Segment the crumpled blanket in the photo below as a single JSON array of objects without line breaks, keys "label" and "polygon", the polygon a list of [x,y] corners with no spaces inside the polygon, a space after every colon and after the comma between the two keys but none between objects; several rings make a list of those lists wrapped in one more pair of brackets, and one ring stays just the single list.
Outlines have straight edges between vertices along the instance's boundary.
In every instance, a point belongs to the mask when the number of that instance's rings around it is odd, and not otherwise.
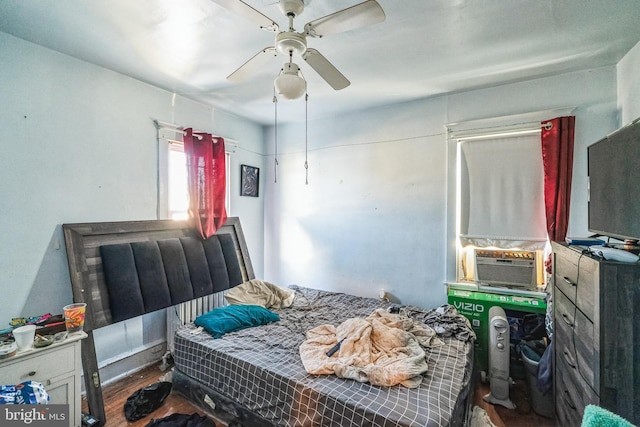
[{"label": "crumpled blanket", "polygon": [[257,279],[252,279],[232,288],[223,295],[230,305],[258,305],[268,309],[272,308],[274,309],[285,308],[291,306],[295,297],[295,292],[289,289],[285,289],[271,283]]},{"label": "crumpled blanket", "polygon": [[425,312],[418,309],[405,309],[406,314],[420,321],[433,328],[439,336],[448,337],[454,337],[459,340],[466,342],[476,338],[475,332],[472,328],[469,320],[458,312],[454,306],[449,304],[444,304],[439,307]]},{"label": "crumpled blanket", "polygon": [[[337,327],[329,324],[319,326],[307,331],[307,339],[300,345],[300,355],[307,373],[318,375],[334,374],[340,377],[382,386],[390,386],[401,384],[409,388],[418,387],[422,381],[422,376],[427,370],[425,349],[445,344],[437,336],[433,329],[402,314],[392,314],[383,309],[378,309],[366,318],[349,318]],[[329,358],[326,353],[340,341],[340,349]]]}]

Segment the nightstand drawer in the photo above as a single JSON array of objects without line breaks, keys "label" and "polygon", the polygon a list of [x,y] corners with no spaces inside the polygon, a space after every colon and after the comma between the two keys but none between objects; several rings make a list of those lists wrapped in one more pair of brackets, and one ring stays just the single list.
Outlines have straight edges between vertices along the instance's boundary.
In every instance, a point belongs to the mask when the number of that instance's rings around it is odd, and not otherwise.
[{"label": "nightstand drawer", "polygon": [[3,384],[17,384],[22,382],[31,380],[42,383],[46,387],[56,380],[56,378],[67,375],[73,375],[75,367],[75,355],[73,346],[66,346],[62,347],[49,349],[46,353],[42,352],[35,353],[31,356],[26,354],[22,357],[14,362],[8,362],[3,365],[2,378],[0,380]]}]

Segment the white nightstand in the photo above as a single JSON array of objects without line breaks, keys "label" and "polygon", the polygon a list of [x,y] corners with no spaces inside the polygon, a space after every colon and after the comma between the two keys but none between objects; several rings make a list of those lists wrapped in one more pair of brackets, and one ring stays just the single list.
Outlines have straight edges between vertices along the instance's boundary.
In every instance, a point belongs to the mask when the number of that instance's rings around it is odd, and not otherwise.
[{"label": "white nightstand", "polygon": [[78,332],[73,334],[69,334],[65,341],[41,348],[36,348],[23,352],[19,352],[14,356],[0,361],[0,384],[7,385],[18,384],[22,382],[32,380],[43,384],[50,397],[50,404],[69,404],[69,427],[81,427],[81,376],[82,372],[81,353],[81,340],[88,336],[83,332]]}]

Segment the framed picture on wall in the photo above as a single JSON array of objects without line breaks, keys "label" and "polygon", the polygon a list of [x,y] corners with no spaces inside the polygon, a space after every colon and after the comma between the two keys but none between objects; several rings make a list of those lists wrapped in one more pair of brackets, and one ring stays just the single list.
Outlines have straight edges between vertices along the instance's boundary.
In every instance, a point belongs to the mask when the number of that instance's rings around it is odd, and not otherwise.
[{"label": "framed picture on wall", "polygon": [[240,195],[242,196],[259,197],[259,168],[246,165],[241,165],[241,184]]}]

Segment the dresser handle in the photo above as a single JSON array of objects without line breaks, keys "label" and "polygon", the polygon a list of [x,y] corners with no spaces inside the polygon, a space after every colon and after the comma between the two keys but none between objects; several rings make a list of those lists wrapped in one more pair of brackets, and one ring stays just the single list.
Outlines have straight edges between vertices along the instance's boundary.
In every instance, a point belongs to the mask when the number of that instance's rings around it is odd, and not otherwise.
[{"label": "dresser handle", "polygon": [[568,284],[573,287],[577,286],[576,285],[574,282],[567,277],[565,276],[563,276],[563,280]]},{"label": "dresser handle", "polygon": [[30,371],[28,374],[28,376],[32,376],[31,377],[36,375],[36,371]]},{"label": "dresser handle", "polygon": [[570,359],[570,354],[565,350],[563,353],[565,360],[570,367],[574,369],[576,368],[576,366]]},{"label": "dresser handle", "polygon": [[569,317],[566,314],[562,313],[561,315],[565,323],[572,328],[574,327],[574,325],[571,321],[570,323]]},{"label": "dresser handle", "polygon": [[564,390],[564,399],[568,406],[575,410],[577,409],[575,405],[573,403],[570,395],[569,394],[568,390]]}]

